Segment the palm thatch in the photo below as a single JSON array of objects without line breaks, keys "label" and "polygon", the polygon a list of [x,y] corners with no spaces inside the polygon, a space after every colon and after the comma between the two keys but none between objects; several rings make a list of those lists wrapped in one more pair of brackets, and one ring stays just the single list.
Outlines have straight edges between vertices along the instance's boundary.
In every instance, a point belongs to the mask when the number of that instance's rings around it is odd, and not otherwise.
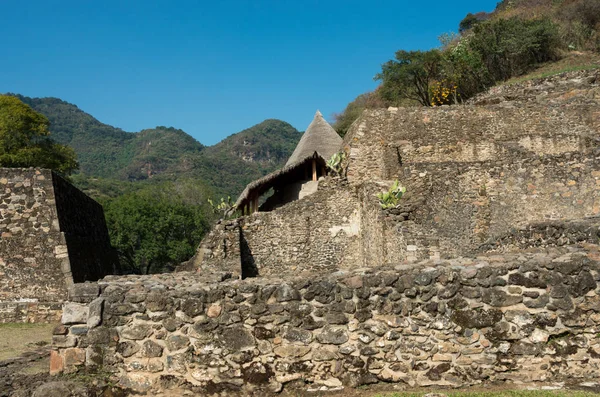
[{"label": "palm thatch", "polygon": [[288,160],[286,166],[294,164],[313,155],[315,151],[324,159],[328,159],[340,150],[343,140],[323,117],[319,110],[317,111],[313,120],[303,135],[294,151]]},{"label": "palm thatch", "polygon": [[242,208],[249,200],[252,197],[260,196],[266,192],[272,187],[287,184],[291,182],[292,173],[302,167],[307,166],[314,158],[324,165],[329,158],[339,151],[342,145],[342,139],[327,122],[319,111],[317,111],[313,120],[299,142],[296,148],[284,167],[248,184],[237,200],[233,208],[235,210]]}]

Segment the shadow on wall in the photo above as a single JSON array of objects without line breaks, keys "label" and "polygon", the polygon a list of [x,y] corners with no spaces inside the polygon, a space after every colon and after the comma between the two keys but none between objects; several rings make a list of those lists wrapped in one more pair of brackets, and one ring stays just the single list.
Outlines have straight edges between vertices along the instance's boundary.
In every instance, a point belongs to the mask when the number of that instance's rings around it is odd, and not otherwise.
[{"label": "shadow on wall", "polygon": [[258,268],[257,268],[252,252],[244,235],[241,226],[239,229],[240,252],[241,262],[241,275],[242,279],[259,276]]}]

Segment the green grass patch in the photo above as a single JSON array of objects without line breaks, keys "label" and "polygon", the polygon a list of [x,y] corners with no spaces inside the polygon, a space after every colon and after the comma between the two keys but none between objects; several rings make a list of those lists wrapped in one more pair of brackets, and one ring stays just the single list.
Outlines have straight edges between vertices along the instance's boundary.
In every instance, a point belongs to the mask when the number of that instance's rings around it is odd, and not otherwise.
[{"label": "green grass patch", "polygon": [[[463,392],[440,392],[440,395],[451,397],[598,397],[599,394],[596,394],[591,392],[560,390],[507,390],[505,391],[485,391]],[[389,393],[377,394],[372,397],[423,397],[424,395],[434,393],[430,391],[428,392],[421,392],[417,393],[413,392],[399,393]]]},{"label": "green grass patch", "polygon": [[529,73],[518,77],[513,78],[497,85],[514,84],[540,78],[545,78],[563,73],[570,72],[600,69],[600,58],[597,54],[589,53],[575,53],[573,54],[569,54],[560,60],[555,62],[551,62],[541,65]]}]

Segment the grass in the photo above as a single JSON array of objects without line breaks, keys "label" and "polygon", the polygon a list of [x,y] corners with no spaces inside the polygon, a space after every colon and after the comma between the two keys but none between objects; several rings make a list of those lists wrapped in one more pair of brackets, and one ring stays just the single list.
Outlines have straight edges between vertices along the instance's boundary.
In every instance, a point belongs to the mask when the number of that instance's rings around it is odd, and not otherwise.
[{"label": "grass", "polygon": [[[451,397],[598,397],[598,394],[581,391],[555,390],[508,390],[504,391],[488,391],[466,392],[440,392],[440,395]],[[389,393],[377,394],[372,397],[420,397],[433,392],[422,392],[418,393],[412,392],[407,392],[405,393]]]},{"label": "grass", "polygon": [[594,53],[576,52],[571,52],[558,61],[543,64],[531,72],[525,75],[513,78],[499,84],[499,85],[519,83],[538,78],[544,78],[563,73],[568,72],[587,70],[593,70],[600,69],[600,56]]},{"label": "grass", "polygon": [[45,345],[51,342],[54,324],[15,323],[5,323],[0,325],[0,360],[3,360],[18,357],[25,352],[37,349],[41,346]]}]

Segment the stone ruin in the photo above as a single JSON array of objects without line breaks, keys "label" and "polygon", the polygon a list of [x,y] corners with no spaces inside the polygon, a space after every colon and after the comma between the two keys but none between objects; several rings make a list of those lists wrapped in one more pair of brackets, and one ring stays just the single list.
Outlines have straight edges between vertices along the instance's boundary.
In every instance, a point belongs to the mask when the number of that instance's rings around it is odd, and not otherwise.
[{"label": "stone ruin", "polygon": [[109,274],[117,274],[119,269],[116,253],[111,247],[102,207],[58,175],[47,169],[22,169],[0,168],[0,323],[15,322],[54,322],[60,320],[63,302],[67,299],[69,285],[86,281],[95,281]]},{"label": "stone ruin", "polygon": [[[598,383],[600,368],[600,255],[598,218],[600,211],[600,75],[595,71],[569,73],[495,89],[464,106],[429,108],[395,108],[366,111],[353,125],[340,148],[348,154],[346,179],[321,178],[316,193],[275,209],[220,222],[200,245],[196,256],[185,265],[188,270],[169,275],[108,277],[95,283],[75,284],[53,338],[52,373],[72,372],[84,367],[113,371],[121,386],[143,393],[192,392],[213,394],[274,393],[293,387],[311,390],[333,390],[380,382],[411,386],[458,387],[496,382],[564,382],[568,384]],[[383,210],[375,194],[390,187],[397,178],[408,190],[399,207]]]}]

